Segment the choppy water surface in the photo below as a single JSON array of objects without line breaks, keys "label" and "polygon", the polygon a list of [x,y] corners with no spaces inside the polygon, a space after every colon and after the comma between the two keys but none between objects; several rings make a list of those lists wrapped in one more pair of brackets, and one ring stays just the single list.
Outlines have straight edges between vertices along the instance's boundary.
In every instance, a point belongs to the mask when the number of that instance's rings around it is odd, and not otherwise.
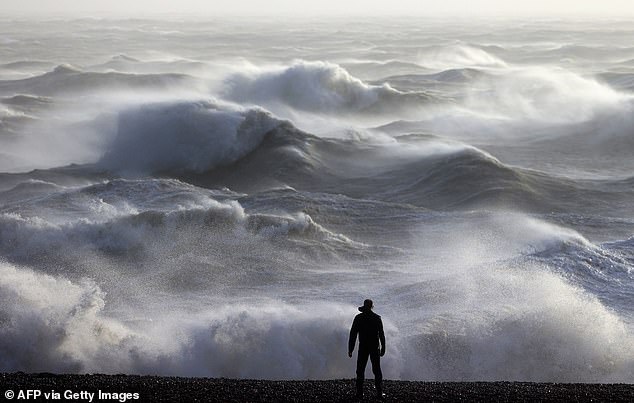
[{"label": "choppy water surface", "polygon": [[386,325],[388,351],[383,361],[386,378],[433,380],[631,381],[634,371],[634,158],[634,27],[631,21],[450,21],[430,20],[308,21],[2,20],[0,26],[0,371],[100,372],[285,379],[353,377],[354,363],[345,355],[347,333],[358,304],[370,296]]}]

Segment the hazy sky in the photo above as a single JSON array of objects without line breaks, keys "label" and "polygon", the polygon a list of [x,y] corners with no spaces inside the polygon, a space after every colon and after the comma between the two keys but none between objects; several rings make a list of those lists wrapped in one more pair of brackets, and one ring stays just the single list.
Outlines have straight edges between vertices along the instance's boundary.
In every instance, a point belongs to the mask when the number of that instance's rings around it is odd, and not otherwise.
[{"label": "hazy sky", "polygon": [[194,14],[198,16],[232,14],[243,15],[278,14],[306,14],[310,15],[323,14],[361,14],[438,15],[454,14],[475,15],[525,15],[556,16],[568,14],[590,16],[597,15],[634,16],[634,0],[628,0],[308,0],[123,0],[0,0],[0,17],[4,14],[25,14],[56,15],[63,14],[86,15],[104,15],[111,14],[124,15],[161,14],[165,13],[178,14]]}]

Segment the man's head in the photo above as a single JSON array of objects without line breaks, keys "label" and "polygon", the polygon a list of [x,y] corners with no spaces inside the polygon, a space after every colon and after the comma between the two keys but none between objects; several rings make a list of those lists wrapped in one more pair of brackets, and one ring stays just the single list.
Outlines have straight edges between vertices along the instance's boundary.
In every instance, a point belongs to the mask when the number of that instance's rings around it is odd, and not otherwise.
[{"label": "man's head", "polygon": [[358,308],[360,310],[358,311],[364,312],[372,310],[373,306],[373,302],[371,299],[367,299],[365,300],[364,301],[363,306]]}]

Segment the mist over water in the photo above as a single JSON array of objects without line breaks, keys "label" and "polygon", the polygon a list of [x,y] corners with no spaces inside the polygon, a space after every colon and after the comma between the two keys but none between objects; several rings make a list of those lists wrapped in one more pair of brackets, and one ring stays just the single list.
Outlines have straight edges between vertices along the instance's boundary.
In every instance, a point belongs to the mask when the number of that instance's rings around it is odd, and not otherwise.
[{"label": "mist over water", "polygon": [[634,137],[634,54],[632,21],[472,21],[378,19],[353,23],[305,21],[186,21],[90,19],[30,21],[0,20],[0,371],[94,372],[275,379],[352,378],[355,364],[345,353],[349,327],[362,299],[371,297],[385,324],[387,340],[384,374],[387,379],[630,382],[634,373],[634,218]]}]

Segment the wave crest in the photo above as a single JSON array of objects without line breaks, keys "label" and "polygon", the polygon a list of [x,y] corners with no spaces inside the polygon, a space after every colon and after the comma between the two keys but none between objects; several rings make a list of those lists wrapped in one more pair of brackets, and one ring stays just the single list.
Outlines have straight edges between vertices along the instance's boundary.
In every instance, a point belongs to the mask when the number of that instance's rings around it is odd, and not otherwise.
[{"label": "wave crest", "polygon": [[442,70],[465,67],[505,67],[508,65],[502,59],[478,47],[461,44],[456,44],[449,46],[440,46],[432,47],[426,50],[420,55],[419,60],[421,64],[428,67]]},{"label": "wave crest", "polygon": [[243,157],[257,147],[268,132],[278,126],[281,122],[265,111],[260,109],[224,108],[207,101],[194,102],[168,103],[146,105],[119,113],[118,132],[113,145],[98,164],[105,169],[128,173],[179,172],[203,172],[219,166],[230,164]]},{"label": "wave crest", "polygon": [[263,104],[282,104],[305,111],[325,113],[353,113],[380,109],[390,104],[413,105],[431,98],[424,94],[404,93],[393,88],[388,84],[376,85],[368,84],[353,76],[339,65],[321,61],[313,62],[299,61],[289,67],[255,74],[236,74],[227,79],[225,85],[225,96],[233,101]]}]

